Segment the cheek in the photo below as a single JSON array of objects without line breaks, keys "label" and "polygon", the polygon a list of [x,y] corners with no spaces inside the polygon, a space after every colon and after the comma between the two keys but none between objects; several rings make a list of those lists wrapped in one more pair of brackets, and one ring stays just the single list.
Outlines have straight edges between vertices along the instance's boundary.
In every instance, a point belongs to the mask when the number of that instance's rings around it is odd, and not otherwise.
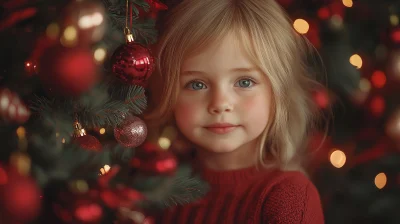
[{"label": "cheek", "polygon": [[180,99],[179,98],[175,107],[174,113],[176,121],[179,126],[186,125],[190,125],[190,123],[192,123],[196,120],[195,117],[196,113],[199,113],[200,109],[200,108],[199,104],[193,103],[193,100]]},{"label": "cheek", "polygon": [[268,120],[269,114],[271,110],[271,100],[269,96],[267,95],[257,94],[256,96],[250,97],[243,101],[243,107],[245,112],[248,116],[251,119],[255,119],[259,122],[265,124]]}]

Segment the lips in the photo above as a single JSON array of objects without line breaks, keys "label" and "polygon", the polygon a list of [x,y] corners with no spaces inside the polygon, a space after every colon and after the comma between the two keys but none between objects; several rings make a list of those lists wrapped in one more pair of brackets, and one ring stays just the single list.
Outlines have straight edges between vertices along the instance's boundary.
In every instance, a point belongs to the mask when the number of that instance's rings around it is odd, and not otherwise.
[{"label": "lips", "polygon": [[214,123],[216,124],[212,124],[205,127],[208,131],[219,134],[225,134],[233,131],[239,126],[237,125],[236,125],[228,123]]}]

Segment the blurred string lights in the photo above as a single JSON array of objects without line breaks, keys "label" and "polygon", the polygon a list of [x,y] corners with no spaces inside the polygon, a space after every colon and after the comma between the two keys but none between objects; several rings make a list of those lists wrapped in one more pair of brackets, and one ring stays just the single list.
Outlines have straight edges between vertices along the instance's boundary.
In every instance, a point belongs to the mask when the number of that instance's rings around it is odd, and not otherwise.
[{"label": "blurred string lights", "polygon": [[[391,79],[400,81],[400,50],[389,55],[389,50],[385,44],[379,44],[375,51],[375,56],[378,61],[389,61],[389,68],[384,68],[372,70],[369,75],[360,78],[358,89],[354,96],[358,104],[364,104],[373,89],[379,90],[385,87]],[[320,19],[329,21],[330,28],[334,30],[339,30],[343,28],[343,19],[341,15],[328,7],[323,7],[318,10],[317,14]],[[386,125],[386,134],[397,142],[400,150],[400,109],[393,113]],[[304,18],[296,18],[293,23],[293,27],[299,34],[307,36],[313,44],[317,47],[317,41],[313,41],[312,35],[310,33],[313,28],[313,23],[308,21]],[[380,95],[376,95],[369,98],[368,107],[372,115],[379,117],[385,112],[386,103],[384,98]],[[332,166],[338,169],[345,167],[347,159],[354,160],[347,157],[345,152],[337,148],[332,148],[329,154],[329,160]],[[394,12],[388,16],[388,21],[394,30],[389,33],[390,40],[396,44],[400,44],[400,27],[399,29],[400,21],[399,16]],[[363,69],[363,57],[355,51],[349,58],[348,62],[358,70]],[[375,175],[373,182],[378,189],[383,189],[387,183],[387,176],[383,171]],[[326,94],[323,97],[320,93],[316,95],[315,100],[321,108],[325,108],[328,100],[324,98]],[[349,9],[354,6],[353,0],[342,0],[342,4]],[[367,71],[361,71],[365,74]]]},{"label": "blurred string lights", "polygon": [[[342,168],[346,163],[346,155],[342,150],[335,148],[330,151],[332,151],[329,156],[329,159],[333,167],[338,168]],[[383,189],[385,186],[387,182],[387,177],[385,173],[381,172],[382,173],[379,173],[375,176],[374,181],[375,186],[379,189]]]},{"label": "blurred string lights", "polygon": [[[105,26],[104,9],[101,4],[77,1],[75,6],[67,9],[66,10],[64,18],[60,21],[54,22],[48,25],[45,32],[48,39],[55,41],[58,40],[61,45],[68,48],[72,48],[84,43],[94,43],[98,41],[103,37],[105,30]],[[94,61],[99,64],[103,62],[107,54],[106,48],[102,47],[96,47],[93,52]],[[25,64],[29,67],[31,65]]]}]

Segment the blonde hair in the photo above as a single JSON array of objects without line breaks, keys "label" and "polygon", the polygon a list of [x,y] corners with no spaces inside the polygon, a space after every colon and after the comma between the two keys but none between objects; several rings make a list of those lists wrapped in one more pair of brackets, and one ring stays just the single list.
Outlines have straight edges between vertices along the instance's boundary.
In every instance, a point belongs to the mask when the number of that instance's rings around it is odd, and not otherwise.
[{"label": "blonde hair", "polygon": [[178,94],[178,87],[181,65],[185,57],[205,48],[210,44],[219,41],[230,32],[234,32],[239,39],[250,58],[269,79],[273,94],[273,105],[271,110],[269,123],[262,134],[259,142],[260,148],[258,157],[259,163],[265,167],[274,166],[284,170],[301,168],[307,137],[314,126],[318,110],[311,97],[311,91],[318,85],[304,61],[310,46],[306,40],[295,32],[289,19],[283,9],[273,0],[185,0],[170,12],[169,18],[165,24],[165,30],[159,40],[157,48],[158,57],[157,72],[152,76],[150,89],[152,96],[149,113],[146,117],[150,123],[155,122],[161,125],[172,119],[173,110]]}]

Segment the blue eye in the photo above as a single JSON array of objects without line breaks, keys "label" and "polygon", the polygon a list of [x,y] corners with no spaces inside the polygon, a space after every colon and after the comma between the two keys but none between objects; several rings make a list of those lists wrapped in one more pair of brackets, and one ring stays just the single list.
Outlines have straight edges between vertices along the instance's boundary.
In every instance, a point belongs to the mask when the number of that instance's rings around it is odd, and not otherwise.
[{"label": "blue eye", "polygon": [[205,84],[199,81],[193,81],[189,82],[186,86],[186,88],[188,88],[192,90],[197,90],[204,89],[206,88]]},{"label": "blue eye", "polygon": [[239,87],[246,88],[248,88],[255,84],[256,83],[252,80],[247,78],[246,79],[242,79],[237,82]]}]

